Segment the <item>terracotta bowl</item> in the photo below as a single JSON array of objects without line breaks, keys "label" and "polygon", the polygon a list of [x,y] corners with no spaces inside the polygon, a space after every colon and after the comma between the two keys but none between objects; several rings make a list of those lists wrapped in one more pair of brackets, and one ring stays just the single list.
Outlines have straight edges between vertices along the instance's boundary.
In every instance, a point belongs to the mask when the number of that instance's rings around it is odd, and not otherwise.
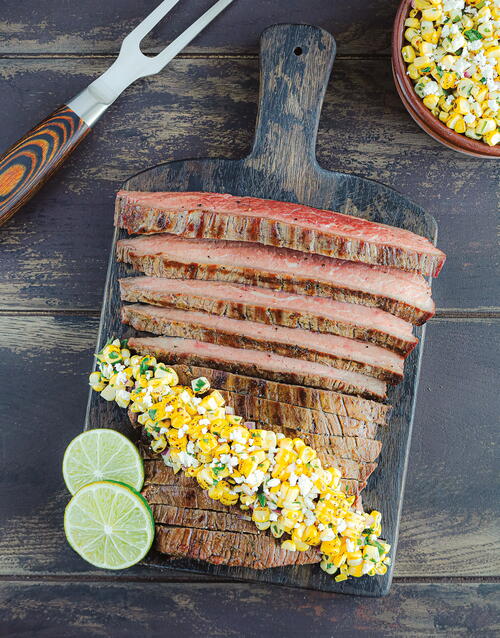
[{"label": "terracotta bowl", "polygon": [[404,21],[408,16],[411,9],[411,0],[403,0],[400,5],[395,18],[392,40],[392,69],[396,87],[404,105],[417,124],[433,138],[452,149],[472,156],[484,158],[500,158],[500,145],[490,147],[486,143],[471,139],[450,129],[429,111],[415,92],[412,81],[406,73],[406,66],[401,54],[404,37]]}]

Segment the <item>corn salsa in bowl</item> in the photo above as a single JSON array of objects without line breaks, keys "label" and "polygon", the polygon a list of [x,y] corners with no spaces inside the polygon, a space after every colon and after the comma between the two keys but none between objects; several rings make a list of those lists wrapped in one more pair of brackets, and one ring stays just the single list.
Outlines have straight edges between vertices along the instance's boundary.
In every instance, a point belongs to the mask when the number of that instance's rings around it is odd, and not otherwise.
[{"label": "corn salsa in bowl", "polygon": [[500,147],[500,0],[412,0],[402,3],[396,19],[393,46],[393,67],[398,91],[410,113],[423,128],[435,138],[454,148],[477,155],[498,156]]}]

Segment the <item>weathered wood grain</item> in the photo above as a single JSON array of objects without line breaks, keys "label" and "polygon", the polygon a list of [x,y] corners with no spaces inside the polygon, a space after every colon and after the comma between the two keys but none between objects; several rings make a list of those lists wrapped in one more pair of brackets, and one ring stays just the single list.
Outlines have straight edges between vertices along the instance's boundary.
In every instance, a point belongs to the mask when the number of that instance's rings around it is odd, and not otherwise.
[{"label": "weathered wood grain", "polygon": [[[498,485],[498,473],[494,472],[500,408],[497,388],[487,379],[493,379],[496,367],[495,351],[498,341],[499,321],[433,321],[428,325],[425,350],[395,572],[395,577],[500,576]],[[69,497],[63,485],[60,468],[65,447],[82,429],[87,391],[87,374],[92,365],[98,322],[97,318],[73,317],[29,317],[0,315],[0,368],[3,426],[0,432],[0,574],[58,574],[97,573],[67,547],[62,527],[62,514]],[[138,566],[119,575],[125,578],[137,575],[152,577],[158,572]],[[363,499],[370,506],[370,490]]]},{"label": "weathered wood grain", "polygon": [[[248,153],[255,122],[257,94],[257,60],[175,60],[164,73],[134,86],[121,98],[53,181],[0,231],[0,308],[98,308],[101,304],[108,250],[112,232],[113,197],[123,180],[132,173],[164,160],[203,156],[241,157]],[[468,158],[444,148],[422,133],[409,117],[395,94],[388,61],[336,61],[322,113],[318,138],[318,159],[325,168],[354,173],[382,181],[406,194],[436,217],[440,230],[439,246],[448,253],[448,261],[433,289],[439,308],[479,309],[498,305],[499,278],[495,268],[497,250],[495,238],[499,169],[496,163]],[[5,122],[0,131],[0,148],[6,148],[44,114],[88,83],[105,65],[104,60],[3,60],[0,71],[0,105]]]},{"label": "weathered wood grain", "polygon": [[0,584],[0,633],[11,637],[35,635],[39,638],[93,637],[134,638],[139,634],[151,637],[173,635],[179,638],[191,638],[202,632],[206,636],[231,638],[278,637],[302,638],[306,636],[346,638],[367,635],[374,638],[402,636],[442,636],[494,638],[500,630],[499,616],[500,584],[395,584],[390,596],[382,600],[358,599],[336,595],[234,583],[228,584],[61,582],[13,582]]},{"label": "weathered wood grain", "polygon": [[[342,55],[388,54],[390,47],[390,31],[399,0],[356,0],[349,2],[326,2],[322,0],[289,0],[285,3],[266,0],[249,3],[239,0],[200,35],[186,51],[190,53],[224,53],[257,54],[259,34],[268,26],[275,23],[307,23],[319,26],[332,32],[340,46]],[[83,53],[88,55],[117,53],[121,39],[159,3],[155,0],[138,3],[133,0],[109,0],[98,5],[94,0],[83,0],[76,5],[71,3],[63,10],[61,3],[52,0],[42,3],[19,3],[14,0],[2,0],[2,23],[0,27],[0,54],[19,53],[40,54]],[[213,4],[212,0],[184,0],[169,15],[168,19],[158,26],[144,48],[148,53],[157,51],[190,24],[207,8]]]}]

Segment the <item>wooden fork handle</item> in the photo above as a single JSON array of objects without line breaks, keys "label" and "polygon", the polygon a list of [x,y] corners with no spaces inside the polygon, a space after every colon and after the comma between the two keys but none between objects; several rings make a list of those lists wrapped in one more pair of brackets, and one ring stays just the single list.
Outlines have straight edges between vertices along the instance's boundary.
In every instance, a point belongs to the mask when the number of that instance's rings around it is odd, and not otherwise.
[{"label": "wooden fork handle", "polygon": [[51,115],[35,127],[3,154],[0,158],[0,226],[6,222],[12,215],[32,197],[73,151],[91,130],[83,120],[67,106],[62,106]]}]

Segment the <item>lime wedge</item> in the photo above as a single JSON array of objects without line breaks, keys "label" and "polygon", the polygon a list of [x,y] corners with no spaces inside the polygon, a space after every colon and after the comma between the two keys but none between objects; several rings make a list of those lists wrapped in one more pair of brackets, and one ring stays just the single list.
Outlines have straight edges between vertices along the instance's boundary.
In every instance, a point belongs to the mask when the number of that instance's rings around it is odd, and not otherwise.
[{"label": "lime wedge", "polygon": [[141,490],[144,480],[144,469],[142,460],[136,447],[125,436],[114,430],[108,429],[95,429],[84,432],[71,441],[65,453],[63,461],[63,476],[66,484],[71,494],[75,494],[80,488],[92,482],[104,480],[113,480],[125,483],[137,490]]},{"label": "lime wedge", "polygon": [[65,510],[64,521],[65,534],[70,545],[83,559],[97,567],[108,569],[124,569],[133,565],[142,559],[150,549],[154,536],[154,519],[146,500],[136,491],[127,485],[112,481],[101,481],[86,485],[74,495]]}]

